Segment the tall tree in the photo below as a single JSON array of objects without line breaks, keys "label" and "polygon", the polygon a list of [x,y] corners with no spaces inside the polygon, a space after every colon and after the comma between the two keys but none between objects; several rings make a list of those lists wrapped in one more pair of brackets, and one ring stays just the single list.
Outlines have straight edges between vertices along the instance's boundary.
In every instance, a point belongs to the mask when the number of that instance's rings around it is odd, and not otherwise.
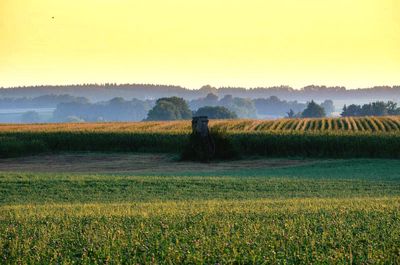
[{"label": "tall tree", "polygon": [[192,117],[192,113],[187,104],[186,101],[181,98],[175,97],[171,97],[169,98],[164,98],[158,99],[155,106],[149,111],[148,116],[146,120],[176,120],[189,119]]},{"label": "tall tree", "polygon": [[237,117],[236,113],[233,112],[226,108],[222,106],[206,106],[196,110],[198,111],[194,114],[197,116],[206,116],[210,119],[233,119],[237,118]]},{"label": "tall tree", "polygon": [[302,117],[305,118],[316,118],[325,117],[326,115],[324,108],[319,105],[312,100],[313,101],[309,102],[306,108],[302,113]]},{"label": "tall tree", "polygon": [[361,107],[357,105],[353,104],[352,104],[348,106],[345,105],[341,114],[342,117],[356,116],[360,116],[361,114]]},{"label": "tall tree", "polygon": [[322,104],[321,102],[321,107],[323,107],[326,113],[326,115],[330,116],[335,110],[334,104],[332,100],[325,100]]}]

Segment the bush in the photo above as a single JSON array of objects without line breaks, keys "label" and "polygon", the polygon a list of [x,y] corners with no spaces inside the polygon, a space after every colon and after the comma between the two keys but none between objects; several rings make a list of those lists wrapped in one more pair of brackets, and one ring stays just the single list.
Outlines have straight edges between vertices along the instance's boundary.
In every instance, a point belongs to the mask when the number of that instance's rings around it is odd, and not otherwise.
[{"label": "bush", "polygon": [[22,140],[15,137],[0,137],[0,157],[3,158],[11,157],[15,157],[33,154],[42,153],[48,151],[48,148],[44,142],[40,140],[34,139],[28,139]]},{"label": "bush", "polygon": [[[239,154],[238,150],[232,142],[231,139],[226,132],[219,130],[214,129],[210,131],[209,138],[206,140],[202,139],[199,135],[191,133],[189,140],[183,151],[181,155],[181,160],[188,160],[195,161],[208,162],[211,160],[225,160],[230,159],[239,158]],[[207,145],[211,143],[211,148]]]}]

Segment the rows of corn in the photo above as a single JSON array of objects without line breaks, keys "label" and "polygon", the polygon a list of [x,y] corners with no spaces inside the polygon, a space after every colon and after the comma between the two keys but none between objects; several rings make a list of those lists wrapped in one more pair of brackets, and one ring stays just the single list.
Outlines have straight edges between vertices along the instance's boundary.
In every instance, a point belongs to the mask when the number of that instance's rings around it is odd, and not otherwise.
[{"label": "rows of corn", "polygon": [[399,216],[400,198],[330,199],[311,198],[279,201],[263,200],[237,201],[216,201],[107,204],[62,204],[0,206],[0,239],[0,263],[5,264],[396,264],[400,262],[399,248],[400,222]]},{"label": "rows of corn", "polygon": [[[400,116],[388,116],[384,117],[357,117],[335,118],[301,119],[254,120],[212,120],[209,127],[229,131],[252,132],[365,132],[372,133],[395,132],[400,132]],[[95,123],[78,123],[46,124],[6,124],[0,125],[0,133],[17,132],[137,132],[178,133],[189,133],[191,129],[191,125],[190,121],[161,121],[159,122],[143,122]]]},{"label": "rows of corn", "polygon": [[[210,122],[211,131],[223,132],[240,155],[244,155],[312,157],[365,157],[396,158],[400,157],[400,117],[389,116],[385,117],[333,118],[311,119],[248,120],[216,120]],[[191,121],[173,121],[169,122],[102,123],[50,124],[21,125],[0,124],[0,157],[7,157],[48,152],[91,151],[124,152],[153,152],[180,153],[187,146],[191,129]]]}]

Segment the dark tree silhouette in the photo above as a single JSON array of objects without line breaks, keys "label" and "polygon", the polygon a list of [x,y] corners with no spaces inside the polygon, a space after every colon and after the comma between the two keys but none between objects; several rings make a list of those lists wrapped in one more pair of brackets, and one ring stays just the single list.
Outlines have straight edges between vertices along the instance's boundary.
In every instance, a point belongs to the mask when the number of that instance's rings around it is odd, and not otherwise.
[{"label": "dark tree silhouette", "polygon": [[296,114],[295,113],[291,108],[289,112],[287,112],[287,117],[290,118],[294,118]]},{"label": "dark tree silhouette", "polygon": [[237,115],[233,112],[226,108],[222,106],[214,106],[216,107],[210,106],[199,108],[195,114],[197,116],[206,116],[210,119],[233,119],[237,118]]},{"label": "dark tree silhouette", "polygon": [[390,101],[386,103],[381,101],[376,101],[378,102],[374,102],[367,104],[362,105],[357,105],[353,104],[348,106],[345,105],[341,114],[341,116],[345,117],[352,116],[375,116],[396,115],[400,115],[400,108],[398,108],[396,103]]},{"label": "dark tree silhouette", "polygon": [[150,121],[155,120],[176,120],[189,119],[192,117],[192,113],[189,108],[185,100],[181,98],[175,97],[171,97],[169,98],[164,98],[158,99],[155,106],[149,111],[148,116],[146,120]]},{"label": "dark tree silhouette", "polygon": [[326,115],[324,108],[319,105],[312,100],[313,101],[309,102],[306,108],[302,113],[302,117],[305,118],[316,118],[325,117]]}]

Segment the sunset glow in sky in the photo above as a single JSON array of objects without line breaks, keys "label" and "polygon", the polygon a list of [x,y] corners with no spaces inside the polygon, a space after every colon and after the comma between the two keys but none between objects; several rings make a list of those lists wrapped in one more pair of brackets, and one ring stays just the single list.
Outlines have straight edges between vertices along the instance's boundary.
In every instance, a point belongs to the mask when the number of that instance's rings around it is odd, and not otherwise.
[{"label": "sunset glow in sky", "polygon": [[400,0],[392,0],[203,0],[199,1],[191,0],[0,0],[0,86],[4,87],[21,85],[99,83],[109,82],[175,84],[193,88],[206,84],[217,86],[242,86],[247,87],[281,85],[290,85],[297,88],[310,84],[331,85],[344,85],[350,88],[380,85],[400,85]]}]

